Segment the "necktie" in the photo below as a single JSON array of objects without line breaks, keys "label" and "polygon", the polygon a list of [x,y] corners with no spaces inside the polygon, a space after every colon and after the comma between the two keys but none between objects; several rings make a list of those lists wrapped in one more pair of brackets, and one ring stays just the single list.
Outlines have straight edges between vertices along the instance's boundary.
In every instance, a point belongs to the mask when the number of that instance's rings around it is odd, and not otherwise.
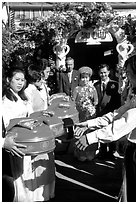
[{"label": "necktie", "polygon": [[106,88],[106,86],[104,82],[102,85],[102,91],[103,95],[104,95]]}]

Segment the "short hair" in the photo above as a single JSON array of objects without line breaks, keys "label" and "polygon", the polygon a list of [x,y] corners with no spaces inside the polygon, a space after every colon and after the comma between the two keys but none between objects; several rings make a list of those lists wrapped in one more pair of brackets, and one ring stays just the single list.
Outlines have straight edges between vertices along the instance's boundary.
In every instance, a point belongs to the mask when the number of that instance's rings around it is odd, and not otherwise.
[{"label": "short hair", "polygon": [[130,57],[125,61],[124,68],[126,69],[128,65],[129,63],[130,65],[130,66],[133,72],[133,74],[136,74],[136,55],[134,55]]},{"label": "short hair", "polygon": [[42,77],[41,72],[43,71],[39,70],[39,67],[33,64],[31,64],[28,68],[27,77],[28,83],[33,83],[37,81],[40,81],[41,79],[41,75]]},{"label": "short hair", "polygon": [[99,71],[104,68],[107,68],[108,71],[110,71],[110,67],[106,64],[102,64],[98,67],[98,71]]},{"label": "short hair", "polygon": [[71,57],[67,57],[66,60],[67,61],[73,61],[75,60]]}]

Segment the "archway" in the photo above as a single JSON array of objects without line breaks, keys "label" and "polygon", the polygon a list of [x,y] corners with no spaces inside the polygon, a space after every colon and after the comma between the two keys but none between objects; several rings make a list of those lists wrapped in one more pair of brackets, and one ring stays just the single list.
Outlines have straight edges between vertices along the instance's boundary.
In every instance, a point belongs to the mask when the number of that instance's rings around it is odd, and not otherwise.
[{"label": "archway", "polygon": [[111,70],[111,77],[114,78],[115,78],[115,70],[116,66],[118,63],[118,53],[116,49],[117,41],[115,37],[111,33],[113,40],[112,42],[101,42],[101,44],[93,45],[88,45],[85,43],[75,43],[75,38],[77,34],[80,31],[77,31],[73,33],[73,35],[69,38],[68,43],[69,47],[70,45],[70,51],[68,55],[69,56],[73,57],[75,61],[75,69],[79,69],[82,66],[89,66],[93,69],[94,73],[93,75],[93,79],[97,79],[98,77],[97,67],[102,63],[105,63],[109,65]]}]

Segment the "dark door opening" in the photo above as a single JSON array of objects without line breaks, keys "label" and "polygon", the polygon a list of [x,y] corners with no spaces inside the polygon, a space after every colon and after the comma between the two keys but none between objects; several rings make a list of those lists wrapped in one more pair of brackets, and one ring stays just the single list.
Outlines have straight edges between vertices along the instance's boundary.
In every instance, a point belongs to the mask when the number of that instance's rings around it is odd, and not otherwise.
[{"label": "dark door opening", "polygon": [[75,64],[75,69],[77,69],[77,70],[82,66],[88,66],[92,68],[94,73],[93,74],[93,79],[97,79],[98,77],[98,73],[97,69],[100,64],[104,63],[108,64],[111,70],[111,78],[115,78],[115,72],[116,66],[118,62],[118,54],[116,50],[117,41],[115,37],[112,34],[113,41],[111,42],[102,42],[101,44],[95,45],[86,45],[86,43],[75,43],[75,36],[76,36],[77,32],[72,36],[74,37],[70,37],[68,41],[68,45],[70,46],[70,51],[68,55],[74,58]]}]

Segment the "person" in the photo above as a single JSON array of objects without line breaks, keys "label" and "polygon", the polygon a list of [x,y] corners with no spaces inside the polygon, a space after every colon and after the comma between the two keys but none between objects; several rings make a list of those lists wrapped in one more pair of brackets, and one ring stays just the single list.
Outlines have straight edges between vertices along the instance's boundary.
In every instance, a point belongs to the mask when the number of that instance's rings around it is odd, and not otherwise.
[{"label": "person", "polygon": [[75,88],[73,92],[73,99],[75,100],[77,111],[78,109],[79,115],[79,121],[81,122],[94,117],[96,116],[96,106],[98,103],[98,99],[97,92],[95,88],[92,84],[89,83],[92,75],[92,70],[90,67],[84,66],[79,69],[80,77],[80,82],[78,86],[76,87]]},{"label": "person", "polygon": [[[96,114],[97,117],[102,116],[107,113],[113,111],[121,106],[121,96],[118,92],[118,82],[111,79],[109,77],[110,72],[109,67],[107,64],[101,64],[99,67],[99,72],[100,80],[95,83],[94,85],[97,91],[98,97],[98,102]],[[108,156],[108,159],[114,159],[114,155],[113,155],[116,150],[116,143],[114,142],[111,143],[107,145],[107,144],[100,143],[100,145],[98,157],[100,159],[106,159]]]},{"label": "person", "polygon": [[[14,141],[15,136],[12,136],[8,137],[8,132],[7,134],[6,129],[9,124],[11,119],[21,117],[27,117],[32,111],[31,107],[24,92],[25,80],[25,72],[22,68],[21,64],[19,68],[15,66],[11,67],[7,74],[6,75],[5,79],[6,79],[5,83],[5,87],[3,93],[2,102],[2,106],[3,136],[3,147],[2,156],[4,160],[6,159],[6,165],[5,167],[5,160],[2,169],[3,171],[3,186],[4,184],[3,193],[3,200],[8,200],[12,201],[16,200],[17,194],[16,187],[16,182],[15,171],[12,167],[10,156],[13,155],[18,158],[22,160],[23,159],[19,157],[25,156],[24,155],[18,148],[22,146],[23,145],[17,144]],[[10,194],[11,192],[10,198],[8,198],[8,192],[6,195],[4,191],[6,188],[9,189]],[[13,153],[9,155],[9,152]],[[8,163],[10,165],[7,167]]]},{"label": "person", "polygon": [[14,139],[16,135],[10,134],[12,133],[7,133],[4,124],[3,117],[2,120],[2,202],[13,202],[15,194],[14,183],[14,181],[12,173],[10,161],[10,157],[9,153],[16,155],[20,157],[23,157],[25,154],[19,149],[20,147],[25,148],[26,148],[26,146],[15,142]]},{"label": "person", "polygon": [[[136,54],[126,60],[125,65],[128,79],[131,85],[131,94],[129,93],[126,103],[118,109],[113,112],[110,112],[101,117],[98,117],[94,119],[86,121],[76,125],[75,134],[80,138],[76,142],[77,147],[81,149],[85,149],[88,145],[102,140],[103,143],[107,143],[112,141],[116,141],[122,137],[126,136],[128,141],[125,153],[124,163],[125,165],[123,184],[121,189],[121,193],[120,200],[130,202],[136,202]],[[85,130],[90,127],[92,132],[85,135]]]},{"label": "person", "polygon": [[61,72],[60,76],[59,87],[59,92],[62,93],[66,93],[66,95],[70,96],[71,98],[75,87],[79,85],[79,73],[78,71],[74,69],[74,59],[70,57],[67,57],[66,60],[66,72]]},{"label": "person", "polygon": [[[36,183],[32,184],[32,186],[35,185],[35,190],[34,195],[32,194],[32,201],[46,201],[54,197],[55,195],[55,173],[54,158],[54,154],[55,153],[52,152],[48,153],[44,153],[40,155],[35,156],[31,156],[31,160],[33,160],[34,164],[34,165],[38,163],[39,164],[34,173],[40,178],[40,182]],[[36,65],[32,64],[28,67],[28,70],[27,77],[29,85],[28,86],[25,90],[25,92],[32,106],[33,112],[41,111],[47,109],[49,105],[49,97],[48,88],[46,83],[47,82],[43,80],[43,76],[41,71],[38,71],[38,67]],[[43,180],[43,185],[41,185],[41,180]],[[32,193],[30,190],[29,192]],[[45,80],[47,80],[46,77]]]},{"label": "person", "polygon": [[[38,165],[39,156],[32,156],[26,155],[21,158],[15,155],[10,154],[10,158],[12,174],[14,182],[14,188],[15,192],[13,201],[22,202],[36,201],[40,201],[49,200],[54,194],[53,190],[53,186],[54,168],[51,164],[50,169],[50,175],[47,180],[47,172],[40,162],[38,167],[34,165]],[[5,129],[9,124],[11,119],[28,117],[33,111],[32,106],[27,97],[24,90],[25,82],[25,72],[17,67],[11,67],[6,78],[8,83],[4,93],[2,104],[2,113]],[[43,163],[50,160],[48,156],[43,158],[41,157]],[[46,182],[51,182],[53,184],[49,187]],[[41,179],[41,173],[43,175],[45,179]],[[12,154],[15,149],[15,147],[12,151]],[[53,159],[53,155],[52,156]]]},{"label": "person", "polygon": [[[79,114],[79,121],[82,122],[88,119],[91,119],[95,117],[96,115],[96,106],[98,103],[98,99],[97,92],[95,88],[91,83],[90,85],[90,79],[92,75],[92,70],[90,67],[84,66],[79,69],[80,75],[80,82],[79,86],[75,87],[73,94],[73,98],[76,104],[76,109],[78,110]],[[76,148],[75,147],[74,155],[78,160],[83,161],[89,160],[89,161],[93,159],[98,146],[96,144],[94,149],[94,145],[91,149],[90,145],[85,151],[80,151]]]},{"label": "person", "polygon": [[33,112],[44,110],[46,110],[48,108],[49,102],[49,93],[48,88],[45,82],[44,84],[42,78],[42,71],[40,72],[38,67],[36,65],[32,64],[28,67],[27,78],[28,85],[25,90],[25,93],[28,98],[28,99],[32,105]]}]

